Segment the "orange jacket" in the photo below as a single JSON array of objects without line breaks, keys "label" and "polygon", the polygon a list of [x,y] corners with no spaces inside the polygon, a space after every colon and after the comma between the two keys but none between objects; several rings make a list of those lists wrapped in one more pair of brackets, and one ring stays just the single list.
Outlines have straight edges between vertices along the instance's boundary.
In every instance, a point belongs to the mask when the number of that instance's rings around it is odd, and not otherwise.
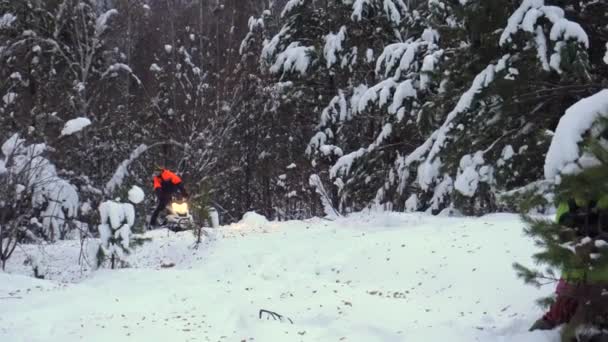
[{"label": "orange jacket", "polygon": [[175,185],[181,184],[182,180],[182,179],[174,173],[168,170],[164,169],[163,169],[160,175],[160,177],[158,176],[154,176],[153,181],[155,190],[162,187],[162,183],[165,182],[170,182]]}]

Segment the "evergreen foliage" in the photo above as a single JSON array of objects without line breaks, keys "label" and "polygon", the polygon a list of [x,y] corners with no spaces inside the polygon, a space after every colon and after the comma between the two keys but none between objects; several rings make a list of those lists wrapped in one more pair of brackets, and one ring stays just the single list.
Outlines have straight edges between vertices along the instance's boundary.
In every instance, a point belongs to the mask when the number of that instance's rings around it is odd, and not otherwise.
[{"label": "evergreen foliage", "polygon": [[[608,286],[608,137],[608,107],[602,117],[589,132],[588,136],[582,143],[583,147],[579,164],[587,160],[587,165],[580,172],[573,174],[562,174],[560,183],[555,186],[555,200],[557,205],[575,202],[582,208],[569,214],[573,216],[558,222],[528,217],[524,217],[527,224],[526,234],[535,239],[541,251],[533,256],[537,264],[546,266],[546,270],[534,270],[519,264],[515,264],[516,273],[527,283],[538,286],[555,281],[560,277],[575,286],[574,297],[579,304],[577,311],[562,333],[564,341],[582,340],[581,332],[600,334],[608,328],[608,308],[605,293]],[[552,302],[551,297],[538,302],[549,306]]]}]

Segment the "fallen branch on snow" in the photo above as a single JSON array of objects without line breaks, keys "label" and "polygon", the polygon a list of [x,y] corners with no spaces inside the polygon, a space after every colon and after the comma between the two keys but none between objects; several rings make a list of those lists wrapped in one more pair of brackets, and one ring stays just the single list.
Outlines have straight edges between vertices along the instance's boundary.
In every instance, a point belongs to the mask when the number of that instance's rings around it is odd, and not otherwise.
[{"label": "fallen branch on snow", "polygon": [[262,316],[265,312],[267,316],[266,317],[267,321],[271,316],[274,320],[278,320],[282,322],[283,322],[284,319],[286,319],[292,324],[294,324],[290,317],[285,317],[275,312],[274,312],[267,310],[261,309],[259,312],[259,319],[262,319]]}]

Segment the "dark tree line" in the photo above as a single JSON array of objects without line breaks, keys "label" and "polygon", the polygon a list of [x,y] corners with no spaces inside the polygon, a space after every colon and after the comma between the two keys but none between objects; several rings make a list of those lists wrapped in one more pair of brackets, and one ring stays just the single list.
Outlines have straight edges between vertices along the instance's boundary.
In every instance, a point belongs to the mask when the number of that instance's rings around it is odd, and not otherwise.
[{"label": "dark tree line", "polygon": [[[2,143],[17,133],[26,146],[45,144],[41,154],[54,165],[56,175],[76,188],[80,204],[94,209],[104,199],[124,196],[127,184],[137,184],[148,190],[155,165],[165,166],[182,173],[196,201],[210,199],[226,221],[238,220],[245,211],[254,210],[274,219],[306,218],[314,215],[347,213],[371,207],[404,211],[420,210],[438,213],[445,210],[476,214],[514,208],[502,196],[528,189],[542,179],[543,159],[557,122],[567,107],[606,86],[608,67],[603,61],[607,36],[604,1],[547,1],[570,27],[580,27],[585,36],[567,33],[553,34],[556,17],[539,15],[535,21],[515,22],[514,16],[527,1],[493,1],[335,0],[105,0],[1,0],[0,5],[0,136]],[[92,124],[71,135],[60,134],[69,120],[83,117]],[[80,210],[75,217],[90,224],[96,220],[94,210]],[[38,210],[46,210],[49,204],[39,203]]]}]

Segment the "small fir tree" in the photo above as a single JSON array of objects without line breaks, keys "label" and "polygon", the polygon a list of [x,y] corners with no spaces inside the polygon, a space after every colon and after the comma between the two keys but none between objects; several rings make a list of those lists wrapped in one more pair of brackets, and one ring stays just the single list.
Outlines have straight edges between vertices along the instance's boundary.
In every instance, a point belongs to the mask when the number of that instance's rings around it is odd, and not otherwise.
[{"label": "small fir tree", "polygon": [[[582,169],[579,173],[562,176],[561,181],[555,188],[555,203],[563,205],[574,200],[582,208],[573,215],[581,215],[573,220],[579,224],[562,224],[549,220],[524,217],[528,227],[525,232],[535,239],[541,251],[533,256],[538,265],[547,265],[546,271],[531,269],[519,264],[514,265],[518,274],[527,283],[539,286],[547,282],[556,281],[560,276],[574,286],[573,298],[578,302],[578,307],[573,317],[562,332],[562,341],[579,341],[608,336],[608,178],[608,130],[606,130],[608,120],[604,119],[598,126],[603,128],[603,133],[585,140],[583,157],[577,162],[582,165],[585,159],[590,166]],[[553,303],[553,298],[546,298],[538,301],[547,306]]]}]

